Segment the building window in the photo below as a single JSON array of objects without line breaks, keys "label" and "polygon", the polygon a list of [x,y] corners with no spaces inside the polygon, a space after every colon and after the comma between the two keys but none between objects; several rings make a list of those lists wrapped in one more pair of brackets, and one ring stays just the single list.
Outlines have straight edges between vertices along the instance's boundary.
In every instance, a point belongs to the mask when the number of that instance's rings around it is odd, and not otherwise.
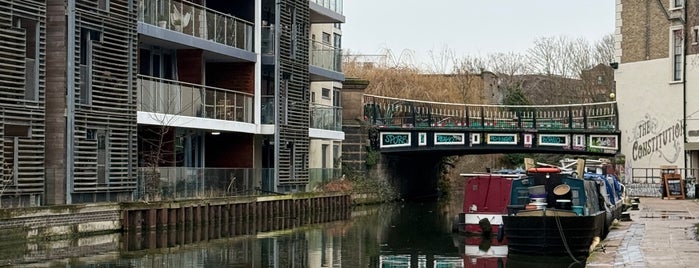
[{"label": "building window", "polygon": [[3,149],[2,151],[4,160],[0,169],[2,172],[2,181],[1,179],[2,186],[12,185],[16,185],[18,180],[19,162],[19,137],[29,137],[31,130],[29,126],[23,125],[18,125],[6,124],[4,128]]},{"label": "building window", "polygon": [[97,130],[97,180],[98,184],[106,184],[109,176],[109,161],[108,157],[109,146],[109,142],[106,131],[101,129],[102,130]]},{"label": "building window", "polygon": [[682,8],[683,6],[684,0],[670,0],[673,2],[672,7],[675,8]]},{"label": "building window", "polygon": [[311,91],[311,102],[314,103],[316,102],[316,93],[313,91]]},{"label": "building window", "polygon": [[597,79],[597,85],[603,85],[603,78],[602,76],[598,76]]},{"label": "building window", "polygon": [[338,107],[342,106],[341,105],[341,95],[340,88],[333,88],[333,106]]},{"label": "building window", "polygon": [[696,26],[692,28],[692,34],[693,32],[692,39],[692,44],[696,44],[699,43],[699,26]]},{"label": "building window", "polygon": [[672,59],[672,73],[673,71],[672,80],[675,81],[682,81],[683,61],[683,33],[682,29],[673,29],[672,32],[672,54],[673,58]]},{"label": "building window", "polygon": [[323,99],[328,99],[329,101],[330,97],[330,89],[326,88],[322,88],[322,95],[321,95]]},{"label": "building window", "polygon": [[14,18],[13,23],[16,28],[24,32],[25,44],[25,100],[30,100],[34,101],[38,100],[38,79],[39,65],[37,61],[38,48],[37,43],[38,38],[37,21],[25,18]]},{"label": "building window", "polygon": [[328,33],[323,32],[322,35],[322,42],[325,44],[331,44],[331,35]]},{"label": "building window", "polygon": [[102,43],[102,36],[101,32],[95,30],[83,28],[81,31],[80,40],[80,103],[86,105],[92,105],[92,80],[93,58],[93,46],[94,42]]},{"label": "building window", "polygon": [[334,28],[340,30],[341,30],[341,27],[342,23],[334,23]]}]

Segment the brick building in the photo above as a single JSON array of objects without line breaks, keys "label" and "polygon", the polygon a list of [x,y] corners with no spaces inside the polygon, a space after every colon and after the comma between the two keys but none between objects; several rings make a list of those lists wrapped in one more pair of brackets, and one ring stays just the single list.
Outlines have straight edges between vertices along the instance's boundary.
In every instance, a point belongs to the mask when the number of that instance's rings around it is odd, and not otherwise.
[{"label": "brick building", "polygon": [[662,165],[675,165],[679,167],[694,168],[699,167],[699,56],[699,17],[698,0],[664,0],[660,1],[646,0],[642,1],[616,0],[615,60],[616,93],[620,118],[620,128],[623,137],[621,147],[626,159],[627,173],[633,169],[658,168]]}]

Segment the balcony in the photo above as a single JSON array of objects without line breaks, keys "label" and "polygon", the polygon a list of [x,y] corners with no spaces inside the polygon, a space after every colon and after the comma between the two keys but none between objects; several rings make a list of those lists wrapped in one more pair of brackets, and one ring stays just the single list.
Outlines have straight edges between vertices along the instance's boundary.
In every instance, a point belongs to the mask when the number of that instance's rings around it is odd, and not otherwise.
[{"label": "balcony", "polygon": [[261,124],[274,124],[274,117],[275,113],[274,104],[274,96],[266,95],[261,97]]},{"label": "balcony", "polygon": [[319,104],[311,104],[310,115],[311,115],[310,122],[310,127],[312,128],[335,131],[342,131],[342,107],[321,105]]},{"label": "balcony", "polygon": [[331,45],[316,41],[311,40],[309,43],[310,45],[310,64],[319,67],[337,72],[342,72],[341,66],[342,54],[342,49],[340,48],[331,46]]},{"label": "balcony", "polygon": [[138,75],[138,111],[183,116],[187,116],[248,123],[253,123],[253,95],[248,93],[238,91],[176,81],[146,76]]},{"label": "balcony", "polygon": [[141,0],[139,4],[138,17],[139,21],[145,23],[199,38],[212,41],[221,44],[253,52],[254,48],[254,30],[253,23],[186,1],[162,0]]},{"label": "balcony", "polygon": [[343,14],[343,0],[310,0],[310,2],[314,3],[331,10],[339,14]]},{"label": "balcony", "polygon": [[343,0],[310,0],[309,5],[311,11],[310,18],[311,23],[345,23],[345,17],[343,14]]},{"label": "balcony", "polygon": [[263,25],[261,35],[262,33],[261,42],[261,54],[266,55],[274,55],[274,42],[275,38],[274,31],[275,33],[273,26],[264,26]]}]

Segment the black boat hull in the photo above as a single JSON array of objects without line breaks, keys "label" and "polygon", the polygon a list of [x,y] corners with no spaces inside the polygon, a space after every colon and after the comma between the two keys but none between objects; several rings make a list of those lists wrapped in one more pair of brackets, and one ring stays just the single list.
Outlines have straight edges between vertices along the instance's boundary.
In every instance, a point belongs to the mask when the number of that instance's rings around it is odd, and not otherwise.
[{"label": "black boat hull", "polygon": [[[508,242],[508,251],[511,253],[531,255],[551,256],[568,255],[568,250],[575,256],[588,256],[590,248],[595,238],[602,237],[605,226],[606,213],[602,212],[597,214],[588,216],[513,216],[509,215],[503,217],[505,236]],[[559,221],[563,231],[563,239],[559,230]]]}]

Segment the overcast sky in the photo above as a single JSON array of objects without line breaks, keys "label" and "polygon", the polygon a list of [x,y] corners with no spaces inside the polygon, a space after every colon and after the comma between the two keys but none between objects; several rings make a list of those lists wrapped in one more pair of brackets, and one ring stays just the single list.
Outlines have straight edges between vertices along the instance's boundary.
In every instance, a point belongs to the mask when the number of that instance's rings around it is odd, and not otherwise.
[{"label": "overcast sky", "polygon": [[497,52],[525,52],[537,37],[566,35],[571,38],[584,38],[591,42],[597,41],[604,35],[614,32],[615,0],[427,0],[344,0],[344,13],[347,22],[343,25],[343,49],[348,49],[354,54],[380,54],[384,48],[390,48],[395,55],[406,49],[414,51],[418,64],[430,63],[429,51],[440,52],[445,46],[453,50],[458,57],[465,55],[484,55]]}]

